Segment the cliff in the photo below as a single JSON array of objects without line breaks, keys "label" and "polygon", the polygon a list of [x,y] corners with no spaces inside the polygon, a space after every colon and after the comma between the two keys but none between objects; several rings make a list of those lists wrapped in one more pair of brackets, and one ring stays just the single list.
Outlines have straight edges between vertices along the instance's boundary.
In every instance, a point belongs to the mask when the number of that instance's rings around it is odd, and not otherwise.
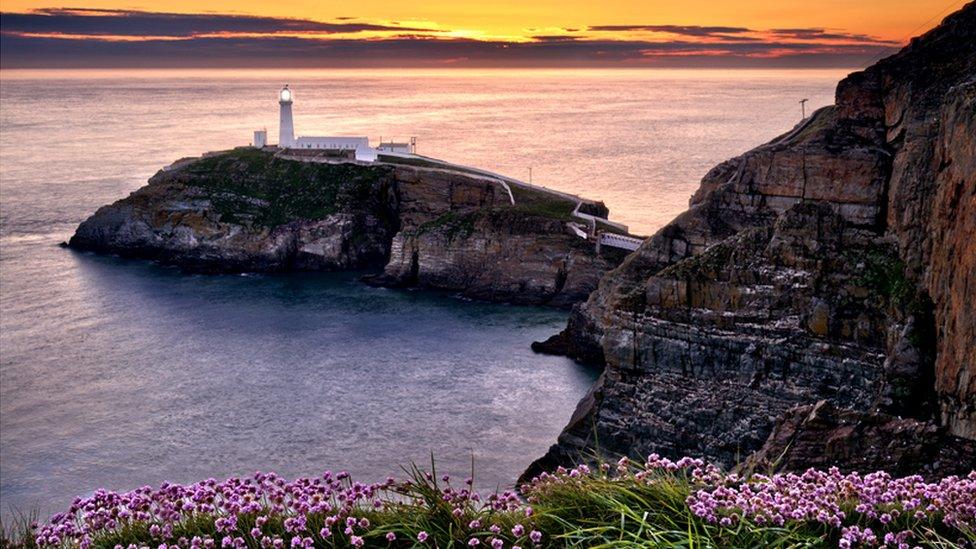
[{"label": "cliff", "polygon": [[[778,443],[786,466],[812,463],[854,466],[853,452],[825,452],[814,444],[790,444],[813,432],[858,433],[857,424],[887,424],[881,417],[908,417],[921,423],[912,429],[931,435],[910,437],[917,456],[936,455],[921,445],[961,445],[961,455],[976,459],[962,440],[976,438],[976,307],[976,100],[976,4],[971,3],[898,53],[838,83],[835,105],[820,110],[785,135],[710,170],[687,210],[602,279],[589,300],[575,308],[565,331],[534,348],[605,365],[605,371],[554,446],[527,474],[569,462],[595,449],[607,454],[701,455],[729,466],[768,444],[767,457]],[[795,408],[820,402],[848,413],[799,428]],[[857,467],[891,466],[876,451],[874,463],[856,462]]]},{"label": "cliff", "polygon": [[[369,278],[372,283],[445,289],[475,298],[567,307],[586,298],[606,271],[618,264],[624,255],[611,250],[597,254],[594,244],[580,238],[567,226],[577,202],[558,194],[525,187],[504,188],[500,181],[474,174],[431,167],[380,163],[369,165],[352,162],[300,160],[272,150],[240,149],[178,162],[154,175],[147,185],[115,203],[101,208],[80,225],[68,244],[72,248],[155,260],[193,271],[212,272],[365,269],[381,272]],[[607,209],[598,203],[588,203],[589,208],[605,217]]]}]

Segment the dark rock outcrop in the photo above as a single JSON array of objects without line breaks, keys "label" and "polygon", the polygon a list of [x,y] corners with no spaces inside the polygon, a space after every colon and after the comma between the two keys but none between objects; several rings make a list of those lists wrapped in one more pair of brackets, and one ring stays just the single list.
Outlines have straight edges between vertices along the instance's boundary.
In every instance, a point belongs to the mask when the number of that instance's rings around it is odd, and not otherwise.
[{"label": "dark rock outcrop", "polygon": [[[606,365],[603,376],[551,450],[530,471],[579,459],[596,450],[606,454],[696,455],[730,466],[759,449],[790,408],[820,401],[859,413],[884,413],[910,417],[960,437],[973,438],[976,359],[976,176],[974,93],[976,86],[976,4],[971,3],[897,54],[839,83],[835,105],[820,110],[787,134],[710,170],[685,211],[606,276],[586,302],[576,307],[565,331],[534,348]],[[919,437],[919,444],[950,444],[956,437]],[[832,452],[823,463],[844,461],[843,452]]]},{"label": "dark rock outcrop", "polygon": [[743,470],[759,472],[777,469],[801,471],[812,467],[822,469],[839,464],[846,471],[865,471],[884,470],[896,476],[921,475],[932,482],[953,474],[963,476],[970,472],[976,463],[976,441],[949,435],[946,427],[939,427],[930,422],[881,414],[839,409],[823,400],[817,404],[798,407],[787,412],[771,434],[761,450],[752,455],[742,466]]},{"label": "dark rock outcrop", "polygon": [[[383,270],[368,281],[378,284],[440,288],[480,299],[567,307],[586,298],[606,271],[619,263],[624,254],[597,253],[594,245],[576,236],[566,225],[576,202],[562,195],[529,189],[513,189],[518,199],[514,205],[507,189],[496,180],[472,174],[414,166],[305,161],[285,157],[284,152],[238,149],[179,162],[151,177],[149,184],[122,200],[101,208],[79,226],[69,244],[72,248],[151,259],[193,271],[214,272],[361,269]],[[603,204],[593,203],[587,207],[606,215]]]},{"label": "dark rock outcrop", "polygon": [[[512,188],[515,205],[505,189],[496,184],[455,174],[398,167],[395,172],[398,191],[401,226],[391,243],[389,257],[382,274],[371,278],[373,282],[396,286],[408,285],[452,290],[477,299],[531,304],[537,302],[566,308],[588,297],[603,274],[621,261],[625,254],[611,249],[596,254],[594,244],[575,236],[567,227],[575,202],[536,190]],[[607,209],[596,202],[591,207],[606,215]]]},{"label": "dark rock outcrop", "polygon": [[384,261],[387,244],[397,230],[395,184],[392,170],[343,165],[321,165],[282,161],[263,151],[240,150],[181,162],[157,173],[149,182],[128,197],[103,207],[79,226],[69,243],[72,248],[150,259],[200,272],[279,271],[294,269],[326,269],[361,268]]}]

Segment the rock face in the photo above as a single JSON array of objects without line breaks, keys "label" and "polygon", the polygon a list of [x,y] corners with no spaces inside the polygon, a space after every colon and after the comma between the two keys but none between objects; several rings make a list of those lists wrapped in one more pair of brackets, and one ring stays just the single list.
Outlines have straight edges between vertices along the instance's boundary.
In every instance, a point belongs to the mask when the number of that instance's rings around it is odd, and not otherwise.
[{"label": "rock face", "polygon": [[[215,272],[344,269],[383,269],[382,275],[371,277],[372,283],[421,286],[451,290],[474,298],[567,307],[587,297],[603,274],[621,261],[623,254],[596,253],[594,245],[576,236],[566,225],[576,203],[563,196],[527,189],[515,189],[516,204],[505,188],[495,180],[440,169],[382,164],[304,162],[285,158],[268,151],[239,149],[228,152],[182,161],[156,174],[145,186],[124,199],[101,209],[80,225],[69,244],[72,248],[152,259],[194,271]],[[590,206],[606,216],[606,208],[597,203]]]},{"label": "rock face", "polygon": [[754,454],[742,465],[742,469],[760,472],[778,468],[800,472],[812,467],[822,469],[841,464],[845,470],[860,471],[885,470],[896,476],[921,475],[933,482],[952,474],[963,476],[970,472],[976,462],[976,441],[949,435],[945,427],[939,427],[930,422],[881,414],[839,409],[822,400],[817,404],[798,407],[789,411],[773,431],[763,448]]},{"label": "rock face", "polygon": [[317,165],[275,160],[270,154],[257,151],[240,151],[187,162],[157,173],[146,185],[122,200],[102,208],[80,225],[68,244],[73,248],[152,259],[197,271],[220,272],[361,267],[384,260],[386,243],[396,231],[394,179],[391,171],[347,165]]},{"label": "rock face", "polygon": [[[850,75],[837,86],[836,105],[819,110],[789,133],[710,170],[687,210],[604,277],[590,299],[575,308],[566,330],[535,348],[605,365],[605,372],[551,450],[526,473],[575,460],[595,449],[606,454],[696,455],[730,466],[759,449],[790,408],[820,402],[861,413],[884,413],[911,417],[947,435],[918,439],[920,444],[948,444],[960,437],[975,438],[976,289],[976,4],[971,3],[898,53],[864,71]],[[831,452],[821,464],[846,461],[852,454]]]},{"label": "rock face", "polygon": [[[485,183],[474,184],[455,175],[396,168],[402,225],[391,242],[389,258],[383,273],[371,280],[388,285],[412,285],[452,290],[477,299],[523,303],[545,303],[565,308],[586,299],[604,273],[620,262],[625,254],[609,250],[597,255],[593,244],[574,235],[565,226],[576,203],[555,199],[545,193],[526,189],[512,189],[516,204],[512,206],[508,192],[499,186]],[[607,216],[606,207],[595,205],[600,215]]]},{"label": "rock face", "polygon": [[925,285],[937,306],[936,388],[939,395],[943,421],[959,436],[976,438],[976,314],[974,310],[976,302],[976,208],[976,96],[976,83],[970,81],[969,85],[960,85],[947,93],[947,101],[940,115],[941,129],[935,142],[934,158],[938,159],[940,169],[933,184],[932,213],[929,224],[932,231],[929,265],[923,272]]}]

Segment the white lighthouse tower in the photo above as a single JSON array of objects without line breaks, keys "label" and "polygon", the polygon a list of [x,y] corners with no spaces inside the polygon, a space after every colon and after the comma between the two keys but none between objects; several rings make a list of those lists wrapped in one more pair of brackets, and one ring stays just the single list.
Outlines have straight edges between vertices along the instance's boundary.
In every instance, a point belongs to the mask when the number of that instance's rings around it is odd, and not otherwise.
[{"label": "white lighthouse tower", "polygon": [[295,143],[294,127],[292,111],[293,95],[286,84],[279,94],[280,115],[279,134],[279,147],[286,148],[293,147]]}]

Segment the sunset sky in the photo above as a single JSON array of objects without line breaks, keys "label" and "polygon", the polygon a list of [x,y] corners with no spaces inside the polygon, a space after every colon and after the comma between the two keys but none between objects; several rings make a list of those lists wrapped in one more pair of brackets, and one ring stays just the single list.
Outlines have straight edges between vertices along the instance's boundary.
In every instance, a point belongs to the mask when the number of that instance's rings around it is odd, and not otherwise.
[{"label": "sunset sky", "polygon": [[933,27],[942,17],[962,5],[964,1],[864,0],[801,1],[797,0],[680,1],[631,0],[595,2],[591,0],[451,1],[418,2],[282,0],[277,2],[160,0],[89,0],[65,7],[26,0],[5,0],[0,25],[3,67],[212,67],[449,66],[484,67],[568,66],[852,67],[900,47],[908,37]]}]

